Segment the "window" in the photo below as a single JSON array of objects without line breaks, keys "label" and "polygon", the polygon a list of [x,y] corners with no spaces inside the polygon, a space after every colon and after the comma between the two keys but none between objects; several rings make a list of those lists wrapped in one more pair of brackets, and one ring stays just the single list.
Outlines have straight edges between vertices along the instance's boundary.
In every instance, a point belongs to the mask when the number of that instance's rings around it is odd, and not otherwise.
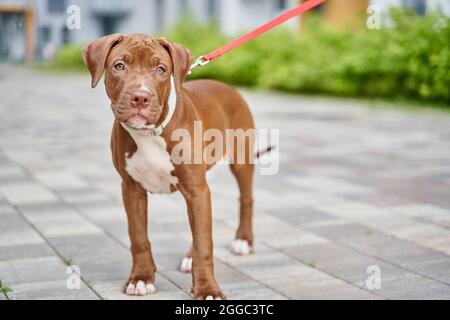
[{"label": "window", "polygon": [[178,0],[179,13],[181,14],[185,14],[187,13],[189,9],[189,5],[188,0]]},{"label": "window", "polygon": [[66,10],[66,1],[64,0],[47,0],[47,9],[49,13],[64,13]]},{"label": "window", "polygon": [[105,16],[101,18],[101,25],[102,35],[109,35],[117,32],[118,28],[118,22],[119,22],[117,18],[108,16]]},{"label": "window", "polygon": [[165,18],[166,12],[165,1],[163,0],[157,0],[156,3],[156,8],[155,12],[156,16],[155,15],[156,26],[158,30],[160,30],[164,29],[165,25]]},{"label": "window", "polygon": [[65,25],[61,30],[61,36],[62,42],[63,44],[67,44],[70,43],[70,31]]},{"label": "window", "polygon": [[286,0],[279,0],[275,1],[277,2],[277,7],[276,7],[278,11],[283,11],[287,9],[288,7],[288,1]]},{"label": "window", "polygon": [[50,42],[52,39],[51,28],[48,26],[44,26],[42,27],[41,28],[41,32],[42,42],[45,43]]},{"label": "window", "polygon": [[218,5],[218,0],[208,0],[207,5],[208,15],[209,19],[212,19],[217,18],[218,14],[219,4]]},{"label": "window", "polygon": [[414,10],[420,15],[424,15],[426,11],[426,4],[425,0],[402,0],[402,4],[405,6],[410,8]]}]

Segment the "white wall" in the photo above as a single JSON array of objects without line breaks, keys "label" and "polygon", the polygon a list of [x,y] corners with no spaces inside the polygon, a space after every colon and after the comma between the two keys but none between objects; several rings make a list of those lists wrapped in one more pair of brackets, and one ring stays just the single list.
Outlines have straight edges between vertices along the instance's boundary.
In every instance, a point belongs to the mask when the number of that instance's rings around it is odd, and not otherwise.
[{"label": "white wall", "polygon": [[379,7],[384,11],[384,10],[388,10],[391,6],[400,6],[401,4],[401,0],[373,0],[369,1],[370,5],[375,5]]},{"label": "white wall", "polygon": [[[450,16],[450,0],[426,0],[425,3],[426,1],[427,10],[436,10],[441,9],[448,16]],[[375,5],[380,7],[383,11],[387,10],[392,6],[398,6],[402,5],[402,1],[400,0],[371,0],[370,3],[371,5]]]},{"label": "white wall", "polygon": [[[228,34],[234,34],[250,30],[257,27],[282,13],[282,11],[278,11],[276,7],[276,1],[272,0],[220,0],[220,18],[222,31]],[[283,26],[296,27],[298,24],[298,18],[294,18]],[[298,5],[298,0],[288,0],[288,9],[292,8]]]},{"label": "white wall", "polygon": [[[129,15],[118,23],[118,27],[119,31],[127,34],[138,33],[145,33],[152,34],[157,30],[156,21],[155,0],[126,0],[126,6],[130,8]],[[81,29],[75,29],[70,31],[70,40],[74,43],[82,43],[90,41],[102,35],[102,27],[99,19],[94,14],[93,9],[96,0],[68,0],[67,5],[75,4],[79,6],[81,10]],[[39,27],[48,26],[52,28],[52,40],[57,46],[62,42],[61,29],[65,26],[66,20],[69,16],[65,13],[57,14],[49,14],[46,7],[47,0],[36,0],[37,23]],[[99,4],[105,3],[108,4],[108,1],[100,1]]]},{"label": "white wall", "polygon": [[427,2],[427,6],[429,10],[442,10],[442,12],[444,12],[446,16],[450,16],[450,0],[428,0]]},{"label": "white wall", "polygon": [[131,0],[127,0],[127,5],[131,8],[139,8],[136,10],[130,10],[130,15],[119,24],[119,28],[121,32],[128,34],[139,33],[146,33],[148,34],[153,32],[157,29],[156,22],[156,14],[154,10],[155,5],[154,1]]}]

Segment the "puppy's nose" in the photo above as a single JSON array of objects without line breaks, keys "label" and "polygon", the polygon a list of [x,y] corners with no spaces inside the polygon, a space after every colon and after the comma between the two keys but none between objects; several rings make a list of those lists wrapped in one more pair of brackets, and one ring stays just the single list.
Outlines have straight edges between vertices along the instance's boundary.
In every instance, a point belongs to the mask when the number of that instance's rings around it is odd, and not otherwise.
[{"label": "puppy's nose", "polygon": [[151,97],[151,93],[145,90],[141,89],[136,89],[138,90],[134,90],[131,94],[131,103],[133,107],[140,108],[145,108],[149,106],[150,105]]}]

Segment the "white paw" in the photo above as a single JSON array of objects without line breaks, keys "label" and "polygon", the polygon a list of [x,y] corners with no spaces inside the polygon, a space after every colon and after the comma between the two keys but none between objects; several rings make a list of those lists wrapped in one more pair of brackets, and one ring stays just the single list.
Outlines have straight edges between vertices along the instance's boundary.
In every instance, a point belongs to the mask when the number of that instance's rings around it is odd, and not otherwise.
[{"label": "white paw", "polygon": [[154,284],[148,283],[150,284],[145,284],[144,281],[140,280],[136,283],[138,284],[130,283],[129,283],[125,291],[126,295],[142,296],[152,294],[156,292],[156,288],[155,288]]},{"label": "white paw", "polygon": [[252,253],[252,248],[249,244],[247,240],[237,239],[233,241],[230,248],[231,252],[232,253],[236,255],[248,255]]},{"label": "white paw", "polygon": [[192,257],[184,257],[181,262],[180,264],[180,268],[179,268],[181,272],[186,273],[191,273],[192,267]]}]

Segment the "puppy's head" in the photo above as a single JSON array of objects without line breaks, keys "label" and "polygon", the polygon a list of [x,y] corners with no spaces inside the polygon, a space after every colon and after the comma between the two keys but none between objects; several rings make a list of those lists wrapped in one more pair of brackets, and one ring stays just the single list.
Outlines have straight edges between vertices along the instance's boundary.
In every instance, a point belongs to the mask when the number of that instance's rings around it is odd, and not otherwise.
[{"label": "puppy's head", "polygon": [[[192,60],[192,56],[186,48],[162,38],[157,39],[144,35],[138,35],[125,36],[121,34],[114,34],[96,40],[83,48],[83,59],[92,77],[92,88],[96,86],[105,72],[105,86],[115,118],[120,122],[124,122],[133,127],[140,128],[146,125],[156,125],[161,122],[167,111],[167,103],[171,90],[176,90],[177,96],[181,91],[181,86],[188,74]],[[171,77],[174,78],[175,88],[171,88]]]}]

